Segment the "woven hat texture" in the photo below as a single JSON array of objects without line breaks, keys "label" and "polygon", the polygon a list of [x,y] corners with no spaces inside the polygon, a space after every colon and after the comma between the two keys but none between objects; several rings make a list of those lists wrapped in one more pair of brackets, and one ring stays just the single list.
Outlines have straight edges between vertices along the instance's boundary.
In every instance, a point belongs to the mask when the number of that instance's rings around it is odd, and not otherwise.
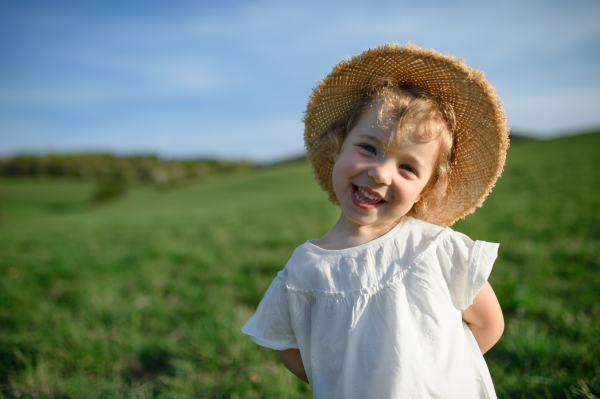
[{"label": "woven hat texture", "polygon": [[339,205],[332,184],[333,159],[323,156],[318,147],[322,136],[334,123],[342,118],[353,108],[354,104],[366,94],[373,83],[381,78],[391,78],[399,82],[411,83],[441,98],[453,108],[456,120],[455,133],[455,147],[446,202],[442,209],[431,212],[426,216],[415,215],[423,220],[442,226],[450,226],[457,220],[473,212],[482,204],[502,172],[509,142],[507,120],[501,101],[483,73],[465,65],[462,60],[408,43],[404,45],[387,44],[366,50],[362,53],[339,63],[332,70],[313,90],[304,115],[305,131],[304,136],[307,155],[318,183],[328,193],[330,201]]}]

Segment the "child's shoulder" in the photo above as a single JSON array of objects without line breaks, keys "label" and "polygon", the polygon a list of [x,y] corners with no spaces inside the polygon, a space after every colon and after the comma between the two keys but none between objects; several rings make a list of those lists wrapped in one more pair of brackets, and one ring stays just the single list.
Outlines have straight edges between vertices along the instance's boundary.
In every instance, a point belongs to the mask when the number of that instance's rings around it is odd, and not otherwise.
[{"label": "child's shoulder", "polygon": [[453,231],[449,228],[445,228],[435,224],[424,221],[422,220],[408,216],[406,217],[407,221],[406,222],[411,235],[417,235],[422,236],[428,238],[432,238],[437,236],[443,232],[448,230]]},{"label": "child's shoulder", "polygon": [[419,247],[422,251],[426,251],[432,247],[443,248],[445,252],[454,253],[456,249],[468,253],[473,245],[475,241],[468,236],[449,227],[443,227],[417,219],[412,218],[412,226],[410,239],[415,247]]},{"label": "child's shoulder", "polygon": [[313,244],[309,241],[307,241],[297,247],[286,264],[284,269],[278,275],[285,279],[287,287],[297,291],[304,291],[308,290],[312,291],[322,283],[321,279],[323,271],[327,269],[328,258],[319,253],[319,247]]},{"label": "child's shoulder", "polygon": [[327,263],[328,256],[324,256],[325,254],[329,255],[335,253],[335,251],[324,250],[312,242],[316,240],[308,240],[296,247],[286,265],[284,270],[287,272],[298,270],[305,270],[315,264],[319,264],[324,262]]}]

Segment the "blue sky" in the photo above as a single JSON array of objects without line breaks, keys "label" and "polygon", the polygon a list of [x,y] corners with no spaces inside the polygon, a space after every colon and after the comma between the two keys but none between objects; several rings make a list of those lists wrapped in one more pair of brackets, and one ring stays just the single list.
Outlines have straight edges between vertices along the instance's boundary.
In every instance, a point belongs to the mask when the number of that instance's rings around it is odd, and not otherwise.
[{"label": "blue sky", "polygon": [[467,65],[484,71],[503,100],[512,130],[539,137],[550,137],[600,127],[600,4],[597,0],[568,2],[543,0],[465,1],[239,1],[54,1],[0,0],[0,156],[26,152],[76,152],[153,153],[167,157],[201,156],[269,161],[303,153],[301,117],[312,87],[340,60],[382,42],[409,42],[464,58]]}]

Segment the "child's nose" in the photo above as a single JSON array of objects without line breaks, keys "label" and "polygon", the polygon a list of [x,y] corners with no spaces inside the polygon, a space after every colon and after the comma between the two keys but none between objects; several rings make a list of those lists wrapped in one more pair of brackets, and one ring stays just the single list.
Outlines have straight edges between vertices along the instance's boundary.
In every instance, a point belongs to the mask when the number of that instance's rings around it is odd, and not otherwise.
[{"label": "child's nose", "polygon": [[369,169],[368,174],[376,183],[384,185],[390,185],[392,180],[393,174],[396,169],[395,163],[384,160],[384,161],[373,164]]}]

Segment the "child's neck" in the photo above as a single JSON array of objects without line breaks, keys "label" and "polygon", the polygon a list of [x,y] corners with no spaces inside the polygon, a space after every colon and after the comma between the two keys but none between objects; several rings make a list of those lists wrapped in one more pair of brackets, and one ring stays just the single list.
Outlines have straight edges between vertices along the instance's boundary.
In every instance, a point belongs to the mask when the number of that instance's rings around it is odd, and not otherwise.
[{"label": "child's neck", "polygon": [[390,231],[399,223],[402,218],[381,223],[365,225],[359,225],[351,222],[342,215],[333,227],[321,238],[317,240],[313,240],[312,243],[324,249],[333,250],[345,249],[357,246],[373,240],[382,236]]}]

